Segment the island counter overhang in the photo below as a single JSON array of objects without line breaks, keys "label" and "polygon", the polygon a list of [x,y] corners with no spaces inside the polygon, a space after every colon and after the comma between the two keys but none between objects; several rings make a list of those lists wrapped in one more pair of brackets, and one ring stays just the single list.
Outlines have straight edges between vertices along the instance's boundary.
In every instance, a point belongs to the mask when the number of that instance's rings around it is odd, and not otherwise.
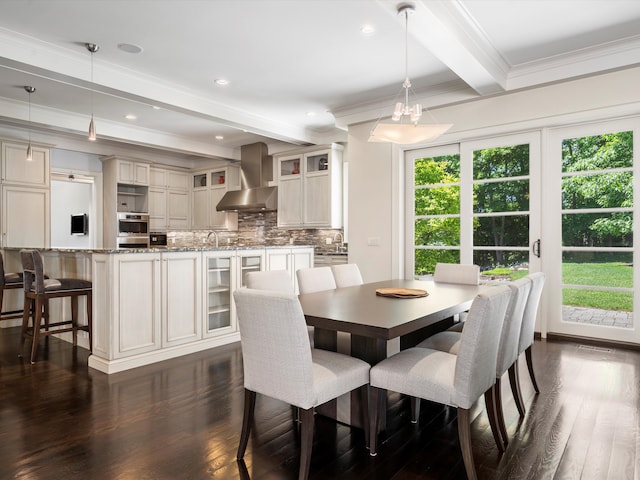
[{"label": "island counter overhang", "polygon": [[[178,247],[139,249],[39,249],[43,254],[46,273],[53,277],[67,276],[89,279],[93,282],[92,316],[93,320],[93,349],[88,361],[89,367],[111,374],[236,342],[240,340],[232,297],[233,291],[242,286],[243,273],[249,270],[267,270],[284,269],[288,271],[295,289],[295,270],[313,265],[314,248],[310,246],[288,246],[198,247]],[[19,249],[4,249],[6,264],[19,272]],[[68,315],[68,306],[62,303],[50,309],[52,317]],[[88,338],[83,338],[80,332],[78,344],[88,349]],[[81,314],[79,322],[86,323],[86,316]],[[85,306],[81,303],[79,310],[84,313]]]}]

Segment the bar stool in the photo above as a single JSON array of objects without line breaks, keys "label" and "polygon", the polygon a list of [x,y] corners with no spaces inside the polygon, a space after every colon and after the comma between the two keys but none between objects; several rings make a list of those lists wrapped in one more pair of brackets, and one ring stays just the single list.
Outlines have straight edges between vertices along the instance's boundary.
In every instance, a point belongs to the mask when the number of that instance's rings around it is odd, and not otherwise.
[{"label": "bar stool", "polygon": [[0,252],[0,320],[5,320],[22,318],[23,312],[22,310],[3,311],[3,307],[4,291],[14,289],[23,289],[23,273],[13,273],[15,272],[6,273],[4,269],[4,263],[3,256]]},{"label": "bar stool", "polygon": [[[22,347],[27,337],[32,337],[31,363],[34,363],[37,349],[39,336],[55,334],[72,331],[73,337],[73,345],[77,345],[77,330],[87,331],[89,336],[89,346],[90,352],[92,347],[92,285],[91,281],[72,278],[65,278],[57,279],[45,278],[42,257],[38,250],[21,250],[21,257],[24,279],[24,306],[21,341]],[[53,323],[49,323],[49,298],[70,297],[72,319]],[[78,325],[78,300],[80,296],[87,296],[87,325]],[[33,324],[29,327],[29,317],[33,317]],[[44,326],[41,324],[44,316]]]}]

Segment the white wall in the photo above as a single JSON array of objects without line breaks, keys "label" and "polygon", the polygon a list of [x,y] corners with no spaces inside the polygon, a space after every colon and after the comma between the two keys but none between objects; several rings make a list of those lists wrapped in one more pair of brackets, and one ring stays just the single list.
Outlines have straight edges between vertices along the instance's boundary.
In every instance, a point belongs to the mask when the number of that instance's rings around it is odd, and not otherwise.
[{"label": "white wall", "polygon": [[[640,114],[640,67],[592,77],[468,102],[431,111],[440,123],[454,123],[450,132],[431,145],[446,144],[504,133],[533,130],[542,130],[548,127],[581,123]],[[396,145],[366,142],[373,123],[350,126],[348,139],[349,151],[349,260],[358,264],[366,282],[403,277],[404,240],[402,234],[404,209],[403,166],[403,149]],[[368,245],[371,238],[379,238],[379,246]],[[428,145],[415,145],[410,148],[420,148]]]},{"label": "white wall", "polygon": [[[92,192],[93,184],[68,181],[52,180],[50,184],[51,214],[51,248],[90,248],[94,247],[95,229],[95,220],[92,205]],[[89,231],[87,235],[71,235],[70,230],[70,218],[72,214],[84,214],[89,214]]]}]

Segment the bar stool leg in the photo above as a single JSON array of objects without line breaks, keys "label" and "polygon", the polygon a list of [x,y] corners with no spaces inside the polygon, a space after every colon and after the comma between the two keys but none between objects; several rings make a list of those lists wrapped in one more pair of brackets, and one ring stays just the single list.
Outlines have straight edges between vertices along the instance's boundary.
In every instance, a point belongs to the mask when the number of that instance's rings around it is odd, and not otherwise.
[{"label": "bar stool leg", "polygon": [[78,296],[74,294],[71,298],[71,305],[72,327],[72,333],[73,345],[76,346],[77,344],[78,317]]},{"label": "bar stool leg", "polygon": [[92,345],[93,347],[92,338],[92,294],[93,293],[89,292],[86,297],[87,307],[87,322],[88,326],[89,346],[89,351],[92,352]]},{"label": "bar stool leg", "polygon": [[[39,336],[39,332],[41,324],[43,312],[43,307],[48,312],[47,304],[48,302],[39,297],[35,299],[35,305],[33,315],[33,338],[31,354],[31,364],[35,363],[35,359],[38,345]],[[47,321],[46,318],[46,312],[45,315],[45,321]],[[48,327],[48,321],[47,324]]]}]

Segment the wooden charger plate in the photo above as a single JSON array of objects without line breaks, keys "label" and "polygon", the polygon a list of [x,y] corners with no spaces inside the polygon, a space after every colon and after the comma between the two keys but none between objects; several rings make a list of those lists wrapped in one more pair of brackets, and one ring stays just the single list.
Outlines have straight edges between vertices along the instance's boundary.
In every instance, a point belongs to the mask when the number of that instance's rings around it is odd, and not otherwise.
[{"label": "wooden charger plate", "polygon": [[376,289],[376,295],[381,296],[393,297],[398,298],[416,298],[428,296],[428,292],[426,290],[418,289],[400,288],[390,287],[388,288],[382,288]]}]

